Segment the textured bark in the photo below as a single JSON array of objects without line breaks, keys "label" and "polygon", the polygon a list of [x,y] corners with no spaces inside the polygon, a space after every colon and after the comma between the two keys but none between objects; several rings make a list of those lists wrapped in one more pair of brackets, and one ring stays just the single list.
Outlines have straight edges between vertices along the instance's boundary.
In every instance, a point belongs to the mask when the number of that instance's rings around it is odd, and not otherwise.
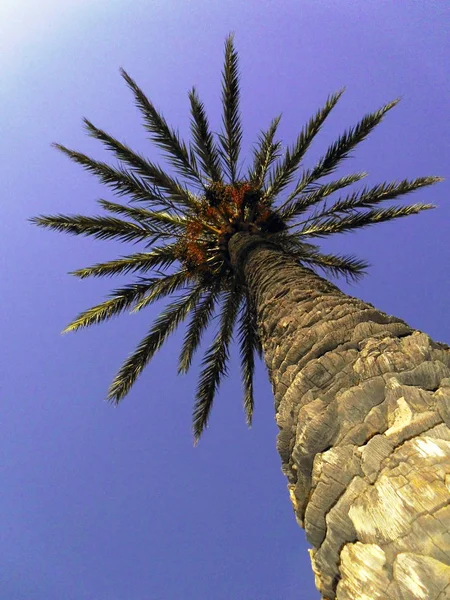
[{"label": "textured bark", "polygon": [[256,308],[259,331],[275,399],[276,419],[280,430],[277,444],[296,517],[313,547],[310,553],[317,586],[325,600],[450,600],[450,348],[360,300],[343,294],[338,288],[297,263],[261,238],[238,233],[230,241],[230,254],[233,265],[244,277]]}]

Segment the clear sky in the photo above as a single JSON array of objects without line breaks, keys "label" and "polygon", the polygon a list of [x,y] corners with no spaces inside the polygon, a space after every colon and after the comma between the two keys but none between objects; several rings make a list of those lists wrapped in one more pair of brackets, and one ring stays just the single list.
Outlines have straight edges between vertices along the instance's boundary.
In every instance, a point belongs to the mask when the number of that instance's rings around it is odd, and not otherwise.
[{"label": "clear sky", "polygon": [[[160,306],[74,335],[60,336],[60,331],[78,312],[99,301],[122,280],[77,280],[65,274],[70,270],[131,252],[130,246],[65,236],[33,227],[25,219],[38,213],[96,213],[95,199],[113,194],[49,146],[53,140],[103,158],[105,152],[82,132],[82,116],[155,159],[157,154],[147,141],[131,96],[117,70],[123,65],[182,134],[189,132],[187,90],[195,83],[217,130],[220,122],[220,74],[225,36],[234,30],[241,61],[243,118],[246,150],[274,116],[283,111],[281,130],[285,143],[292,142],[302,126],[331,93],[347,85],[346,92],[305,162],[308,166],[337,134],[368,112],[401,95],[402,100],[340,173],[369,170],[368,184],[428,174],[449,177],[450,5],[444,1],[246,0],[68,1],[2,0],[0,10],[0,155],[3,213],[0,224],[1,262],[1,475],[0,600],[316,600],[304,532],[296,525],[275,447],[276,430],[271,392],[263,366],[257,372],[257,401],[253,429],[245,427],[238,370],[233,370],[221,388],[208,429],[197,448],[192,446],[191,411],[199,360],[189,375],[178,379],[175,371],[181,333],[175,334],[152,362],[121,406],[115,409],[103,400],[113,375],[143,335]],[[411,196],[411,201],[433,201],[439,209],[339,238],[326,246],[343,253],[356,252],[374,265],[363,283],[340,287],[403,319],[441,341],[450,342],[449,180]]]}]

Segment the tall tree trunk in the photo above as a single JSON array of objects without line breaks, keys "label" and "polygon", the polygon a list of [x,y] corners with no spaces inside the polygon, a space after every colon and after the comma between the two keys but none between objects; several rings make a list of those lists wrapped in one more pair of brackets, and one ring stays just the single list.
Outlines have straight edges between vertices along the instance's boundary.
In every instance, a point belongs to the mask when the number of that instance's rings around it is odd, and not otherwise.
[{"label": "tall tree trunk", "polygon": [[275,398],[276,420],[280,430],[277,444],[296,517],[313,547],[310,553],[317,586],[325,600],[450,600],[450,348],[409,327],[405,322],[375,309],[372,305],[347,295],[258,236],[238,232],[230,241],[231,262],[244,277],[256,308],[259,333]]}]

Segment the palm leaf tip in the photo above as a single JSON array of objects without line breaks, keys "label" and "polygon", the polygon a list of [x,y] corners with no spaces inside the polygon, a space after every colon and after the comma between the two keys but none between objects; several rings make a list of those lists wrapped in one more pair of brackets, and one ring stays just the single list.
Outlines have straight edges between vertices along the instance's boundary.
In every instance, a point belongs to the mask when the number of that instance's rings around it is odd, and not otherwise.
[{"label": "palm leaf tip", "polygon": [[259,142],[258,147],[254,149],[254,158],[253,167],[249,174],[250,181],[258,188],[262,188],[265,183],[266,176],[270,168],[275,161],[280,156],[279,151],[281,147],[281,142],[275,142],[274,138],[281,118],[281,114],[273,119],[267,131],[261,133],[259,137]]},{"label": "palm leaf tip", "polygon": [[229,346],[232,338],[233,330],[242,297],[242,291],[237,286],[224,294],[220,317],[220,326],[219,331],[205,354],[202,364],[203,368],[199,381],[193,415],[193,428],[195,443],[197,443],[204,430],[207,426],[214,399],[222,378],[226,374],[229,355]]},{"label": "palm leaf tip", "polygon": [[110,297],[101,303],[90,308],[79,314],[62,332],[67,333],[91,326],[106,321],[130,308],[133,304],[137,303],[155,286],[155,279],[142,279],[142,281],[126,285],[124,287],[114,290],[110,295]]},{"label": "palm leaf tip", "polygon": [[175,331],[197,304],[203,289],[197,285],[180,298],[166,306],[154,322],[148,333],[141,341],[136,349],[123,364],[113,381],[109,389],[107,399],[116,404],[126,396],[142,371],[164,343],[170,334]]},{"label": "palm leaf tip", "polygon": [[41,221],[44,219],[43,215],[37,215],[39,216],[28,217],[27,220],[31,223],[38,226],[45,227],[45,224]]},{"label": "palm leaf tip", "polygon": [[179,137],[178,133],[169,126],[166,120],[135,82],[124,69],[120,69],[121,74],[134,95],[136,105],[143,115],[145,128],[149,131],[152,141],[164,151],[170,163],[176,168],[180,175],[198,184],[203,185],[202,179],[198,171],[194,156],[190,154],[184,141]]},{"label": "palm leaf tip", "polygon": [[215,143],[209,124],[205,109],[197,94],[196,90],[194,87],[189,93],[189,98],[191,106],[191,130],[194,146],[194,150],[199,160],[201,167],[206,175],[214,182],[221,181],[222,175],[220,161],[220,155]]},{"label": "palm leaf tip", "polygon": [[150,252],[140,252],[102,263],[98,263],[92,266],[83,268],[70,272],[71,275],[78,277],[82,279],[89,277],[108,277],[138,271],[145,273],[157,267],[165,269],[173,264],[177,260],[176,251],[176,244],[167,244],[167,245],[156,248]]},{"label": "palm leaf tip", "polygon": [[334,234],[348,232],[375,224],[390,221],[399,218],[417,214],[422,211],[436,208],[434,204],[426,204],[419,203],[411,205],[397,207],[395,206],[383,209],[374,209],[339,217],[332,216],[307,226],[299,232],[302,236],[311,237],[324,237]]},{"label": "palm leaf tip", "polygon": [[345,90],[341,89],[327,98],[325,105],[316,112],[299,134],[293,146],[287,148],[283,159],[276,164],[274,172],[271,175],[265,194],[268,199],[276,197],[292,180],[312,142],[322,127],[329,114],[336,105]]},{"label": "palm leaf tip", "polygon": [[226,39],[225,48],[225,62],[223,71],[222,94],[223,116],[222,120],[223,124],[223,133],[218,137],[222,148],[222,156],[232,183],[236,182],[237,176],[237,166],[240,152],[242,137],[242,129],[239,106],[240,98],[239,79],[238,56],[234,46],[234,35],[230,34]]},{"label": "palm leaf tip", "polygon": [[244,408],[247,425],[251,428],[254,408],[254,387],[253,382],[255,366],[255,350],[257,350],[258,342],[257,331],[253,309],[249,299],[247,297],[244,306],[241,312],[239,327],[239,337],[241,364],[242,379],[244,395]]},{"label": "palm leaf tip", "polygon": [[[315,256],[311,257],[311,266],[320,268],[325,273],[337,277],[344,276],[348,283],[352,281],[356,282],[366,275],[370,265],[367,261],[351,256],[345,256],[327,255],[319,253]],[[308,263],[308,258],[304,262]]]},{"label": "palm leaf tip", "polygon": [[203,333],[207,328],[214,312],[217,296],[219,292],[219,286],[216,284],[207,294],[201,303],[196,308],[193,312],[191,321],[187,329],[179,359],[178,373],[181,374],[187,373],[191,365],[193,356],[200,344]]}]

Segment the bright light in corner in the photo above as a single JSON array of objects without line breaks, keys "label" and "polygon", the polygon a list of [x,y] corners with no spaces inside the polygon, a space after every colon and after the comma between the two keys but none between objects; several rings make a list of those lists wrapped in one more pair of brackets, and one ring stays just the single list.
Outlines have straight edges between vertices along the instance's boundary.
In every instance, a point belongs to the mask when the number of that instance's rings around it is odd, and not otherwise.
[{"label": "bright light in corner", "polygon": [[1,68],[13,66],[18,53],[47,37],[59,27],[65,26],[69,18],[73,18],[82,11],[85,12],[88,6],[97,4],[97,0],[0,0],[0,64]]}]

